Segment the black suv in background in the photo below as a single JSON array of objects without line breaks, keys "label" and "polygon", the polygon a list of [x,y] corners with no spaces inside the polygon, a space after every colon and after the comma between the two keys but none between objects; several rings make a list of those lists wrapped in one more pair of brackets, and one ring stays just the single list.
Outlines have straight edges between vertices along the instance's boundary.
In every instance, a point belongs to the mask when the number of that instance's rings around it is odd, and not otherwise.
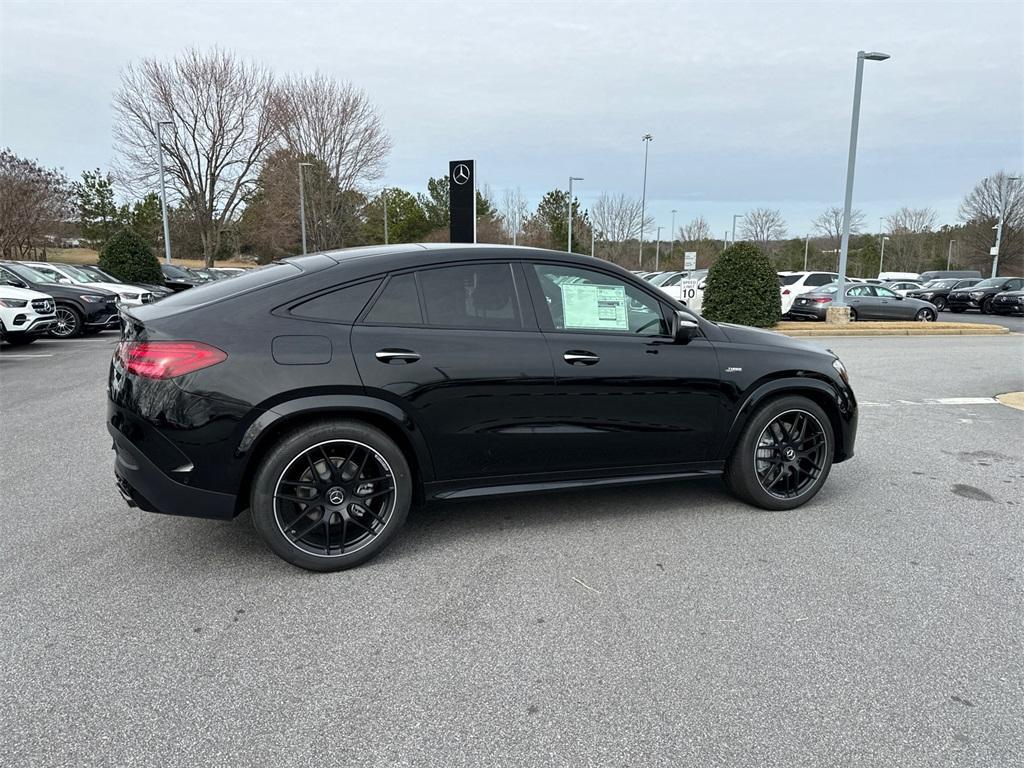
[{"label": "black suv in background", "polygon": [[201,277],[187,268],[167,263],[161,263],[160,267],[164,277],[165,285],[173,291],[178,292],[190,289],[205,282]]},{"label": "black suv in background", "polygon": [[960,313],[970,309],[977,309],[986,314],[992,313],[992,301],[996,294],[1006,291],[1016,291],[1024,288],[1024,278],[1000,276],[983,280],[968,288],[951,290],[948,296],[948,308],[955,313]]},{"label": "black suv in background", "polygon": [[982,278],[968,278],[964,279],[952,278],[931,280],[919,289],[908,292],[907,296],[931,302],[939,311],[946,310],[948,303],[948,295],[952,290],[969,288],[980,282]]},{"label": "black suv in background", "polygon": [[992,300],[991,309],[995,314],[1020,314],[1024,315],[1024,290],[1017,290],[1015,291],[1009,291],[997,294]]},{"label": "black suv in background", "polygon": [[47,333],[55,338],[73,338],[84,333],[89,334],[119,327],[118,296],[113,292],[95,287],[62,284],[53,282],[44,275],[26,265],[13,261],[1,261],[0,266],[0,280],[16,287],[25,288],[47,294],[54,298],[56,323]]},{"label": "black suv in background", "polygon": [[371,557],[394,537],[414,502],[720,475],[735,496],[765,509],[790,510],[812,499],[825,482],[832,465],[853,456],[858,411],[845,368],[833,352],[771,332],[706,321],[623,268],[587,257],[539,249],[438,244],[357,248],[293,258],[176,294],[158,303],[125,309],[121,340],[109,373],[108,428],[114,440],[116,481],[129,505],[166,513],[227,520],[250,508],[255,526],[274,552],[295,565],[322,572],[350,567]]}]

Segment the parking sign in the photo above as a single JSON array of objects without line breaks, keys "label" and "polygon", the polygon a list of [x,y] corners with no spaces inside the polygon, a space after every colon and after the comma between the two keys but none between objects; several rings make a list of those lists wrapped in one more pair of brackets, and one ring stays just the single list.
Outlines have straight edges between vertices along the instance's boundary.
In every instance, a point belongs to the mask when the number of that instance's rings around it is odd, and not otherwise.
[{"label": "parking sign", "polygon": [[696,252],[685,252],[684,265],[684,270],[689,271],[696,269]]}]

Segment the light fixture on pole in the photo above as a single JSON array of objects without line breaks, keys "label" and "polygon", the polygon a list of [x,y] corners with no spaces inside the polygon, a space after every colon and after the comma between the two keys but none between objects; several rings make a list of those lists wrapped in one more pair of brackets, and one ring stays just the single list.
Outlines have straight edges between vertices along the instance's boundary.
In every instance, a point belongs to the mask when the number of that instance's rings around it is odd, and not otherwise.
[{"label": "light fixture on pole", "polygon": [[741,214],[733,214],[732,233],[732,244],[735,244],[736,240],[736,221],[745,217]]},{"label": "light fixture on pole", "polygon": [[854,93],[845,195],[844,200],[843,229],[840,246],[839,269],[835,306],[842,307],[846,306],[845,297],[845,287],[853,188],[855,168],[864,61],[883,61],[891,58],[887,53],[858,51],[857,58]]},{"label": "light fixture on pole", "polygon": [[662,227],[658,225],[656,233],[656,260],[655,271],[659,271],[660,267],[660,234]]},{"label": "light fixture on pole", "polygon": [[645,223],[644,221],[645,213],[646,189],[648,157],[649,144],[653,138],[652,134],[648,133],[643,135],[642,140],[645,145],[645,155],[642,194],[639,241],[639,251],[638,266],[642,269],[642,261]]},{"label": "light fixture on pole", "polygon": [[884,236],[883,234],[882,239],[880,252],[879,271],[879,278],[883,271],[885,243],[890,239],[889,236]]},{"label": "light fixture on pole", "polygon": [[307,252],[306,223],[303,175],[303,168],[313,164],[305,161],[298,164],[299,170],[299,187],[301,238],[302,240],[302,252],[304,256]]},{"label": "light fixture on pole", "polygon": [[669,252],[668,257],[671,261],[671,258],[673,253],[675,236],[675,219],[677,212],[676,208],[671,211],[672,215],[672,222],[670,232],[670,237]]},{"label": "light fixture on pole", "polygon": [[999,255],[1001,244],[1005,212],[1005,204],[1006,188],[1007,184],[1011,182],[1020,181],[1020,177],[1006,177],[1004,183],[1000,185],[1000,206],[998,224],[993,228],[997,230],[995,246],[991,250],[991,254],[993,258],[991,277],[993,278],[997,276]]},{"label": "light fixture on pole", "polygon": [[957,241],[952,238],[949,242],[947,258],[947,271],[949,271],[951,267],[951,261],[953,246]]},{"label": "light fixture on pole", "polygon": [[584,180],[583,177],[576,177],[570,176],[569,179],[568,204],[568,237],[567,252],[572,252],[573,211],[573,182],[575,181]]},{"label": "light fixture on pole", "polygon": [[156,126],[156,135],[158,146],[159,165],[160,173],[162,220],[165,250],[165,261],[169,264],[171,260],[171,247],[169,233],[169,227],[166,194],[165,176],[162,146],[161,125],[173,125],[173,121],[157,121]]}]

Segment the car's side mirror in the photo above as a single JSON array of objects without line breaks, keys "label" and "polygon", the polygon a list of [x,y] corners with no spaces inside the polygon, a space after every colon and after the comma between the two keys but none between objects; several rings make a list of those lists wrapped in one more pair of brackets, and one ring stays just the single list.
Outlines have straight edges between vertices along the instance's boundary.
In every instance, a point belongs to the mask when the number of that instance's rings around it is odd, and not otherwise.
[{"label": "car's side mirror", "polygon": [[902,300],[905,298],[904,296],[900,294],[896,294],[896,299],[898,300]]},{"label": "car's side mirror", "polygon": [[700,325],[690,318],[688,314],[676,310],[673,317],[672,332],[673,338],[676,343],[685,344],[698,334]]}]

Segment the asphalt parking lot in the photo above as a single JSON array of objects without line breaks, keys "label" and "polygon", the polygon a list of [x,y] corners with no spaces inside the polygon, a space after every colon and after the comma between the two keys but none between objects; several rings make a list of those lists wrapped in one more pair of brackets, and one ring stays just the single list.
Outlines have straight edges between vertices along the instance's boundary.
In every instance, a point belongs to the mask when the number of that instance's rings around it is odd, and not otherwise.
[{"label": "asphalt parking lot", "polygon": [[843,357],[862,405],[856,458],[835,468],[821,495],[800,510],[774,514],[745,507],[709,481],[438,505],[413,513],[400,539],[371,564],[327,576],[298,571],[267,552],[245,516],[224,524],[129,511],[113,487],[110,439],[104,427],[106,370],[115,334],[66,342],[44,341],[0,355],[3,448],[0,511],[0,765],[397,765],[1004,766],[1024,764],[1024,413],[986,399],[1024,387],[1024,336],[819,339]]}]

